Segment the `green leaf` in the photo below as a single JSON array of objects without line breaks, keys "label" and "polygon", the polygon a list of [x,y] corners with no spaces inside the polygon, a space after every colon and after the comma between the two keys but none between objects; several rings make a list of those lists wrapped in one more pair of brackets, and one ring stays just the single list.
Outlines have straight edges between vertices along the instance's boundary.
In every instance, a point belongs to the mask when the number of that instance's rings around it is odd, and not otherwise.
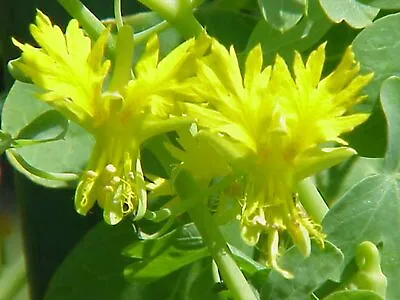
[{"label": "green leaf", "polygon": [[323,300],[384,300],[380,296],[375,293],[371,291],[361,290],[347,290],[345,291],[341,291],[333,293],[330,295],[324,298]]},{"label": "green leaf", "polygon": [[372,6],[383,9],[399,9],[400,7],[400,2],[397,0],[358,0],[359,2],[364,3],[370,6]]},{"label": "green leaf", "polygon": [[201,300],[205,299],[214,300],[225,300],[232,299],[224,297],[218,289],[218,285],[214,278],[212,267],[211,258],[205,258],[181,269],[141,289],[141,291],[138,290],[134,296],[129,299],[143,299],[150,300],[154,299],[177,300]]},{"label": "green leaf", "polygon": [[295,26],[289,30],[283,33],[275,29],[268,23],[264,20],[261,20],[254,29],[249,39],[247,46],[247,51],[249,51],[255,46],[260,43],[263,49],[264,61],[265,64],[271,64],[274,60],[276,53],[278,53],[289,61],[293,55],[293,50],[304,51],[308,49],[318,42],[324,34],[328,31],[332,24],[330,20],[326,16],[317,0],[310,0],[308,6],[308,14]]},{"label": "green leaf", "polygon": [[[63,130],[65,119],[59,117],[50,106],[37,99],[35,95],[42,91],[33,85],[19,82],[17,80],[11,89],[4,105],[2,116],[2,128],[7,132],[14,137],[18,136],[25,137],[42,139],[53,138],[58,135],[64,135]],[[93,139],[89,134],[76,124],[71,122],[63,140],[59,140],[51,142],[34,145],[17,149],[16,150],[28,164],[40,170],[59,173],[79,173],[84,169],[93,144]],[[65,187],[69,185],[62,181],[55,181],[42,179],[36,176],[30,176],[29,171],[23,173],[35,183],[50,187]],[[21,169],[21,166],[11,159],[11,163],[17,168]],[[42,133],[38,133],[44,128],[46,130]]]},{"label": "green leaf", "polygon": [[343,252],[345,256],[345,262],[347,263],[354,257],[356,248],[359,243],[368,240],[376,244],[382,243],[383,247],[381,253],[381,262],[383,273],[387,276],[388,282],[387,299],[396,299],[400,291],[397,282],[400,277],[400,250],[397,241],[400,237],[398,230],[400,226],[400,200],[397,191],[399,187],[397,180],[391,176],[386,174],[381,174],[368,177],[355,186],[347,193],[334,205],[325,218],[323,227],[328,235],[328,239],[337,245]]},{"label": "green leaf", "polygon": [[133,259],[121,256],[121,250],[137,239],[134,230],[129,221],[125,221],[115,226],[111,226],[101,222],[84,237],[70,253],[55,273],[49,285],[45,298],[47,300],[65,300],[74,299],[78,300],[89,299],[122,299],[122,295],[130,294],[130,297],[124,299],[134,299],[137,290],[136,286],[125,281],[123,273],[125,266],[129,264]]},{"label": "green leaf", "polygon": [[384,80],[393,75],[400,75],[400,59],[398,59],[398,55],[400,52],[400,45],[398,42],[400,39],[400,32],[398,28],[400,21],[400,13],[392,14],[379,19],[365,29],[354,39],[353,47],[357,60],[361,63],[362,71],[368,73],[373,71],[374,75],[373,81],[365,88],[365,91],[369,97],[367,103],[372,107],[378,97],[381,84]]},{"label": "green leaf", "polygon": [[240,223],[237,219],[230,222],[221,226],[220,227],[221,232],[228,245],[234,259],[237,264],[246,276],[250,277],[254,276],[257,272],[264,271],[269,271],[269,269],[264,265],[258,262],[253,259],[255,249],[244,242],[244,241],[239,233],[240,231]]},{"label": "green leaf", "polygon": [[291,299],[295,300],[310,299],[311,293],[320,286],[327,280],[331,280],[338,281],[340,277],[340,270],[343,259],[343,255],[340,250],[330,243],[326,242],[324,249],[313,243],[311,256],[304,258],[295,247],[291,247],[288,251],[283,254],[279,260],[280,266],[288,270],[294,274],[294,279],[285,279],[281,274],[276,271],[272,270],[268,278],[261,291],[261,300],[271,299],[276,300],[283,299],[287,300]]},{"label": "green leaf", "polygon": [[[208,258],[201,260],[194,263],[187,268],[184,268],[179,274],[178,282],[176,282],[175,288],[176,292],[168,297],[171,300],[179,299],[180,300],[201,300],[205,299],[214,300],[223,300],[226,298],[221,298],[221,294],[217,291],[217,283],[213,277],[213,274],[211,258]],[[160,295],[160,297],[150,299],[166,299],[165,295]]]},{"label": "green leaf", "polygon": [[[269,270],[266,266],[261,264],[254,260],[245,253],[242,251],[231,245],[229,245],[229,249],[230,249],[232,254],[235,261],[243,272],[248,276],[252,276],[256,274],[258,272],[269,272]],[[239,236],[240,236],[237,232],[235,233]]]},{"label": "green leaf", "polygon": [[217,9],[205,6],[199,8],[195,13],[198,19],[207,30],[208,34],[217,38],[223,44],[228,47],[232,45],[234,46],[236,51],[239,52],[243,51],[249,35],[250,35],[256,24],[258,19],[250,14],[224,9]]},{"label": "green leaf", "polygon": [[365,178],[369,176],[378,174],[383,167],[383,159],[379,158],[368,158],[355,156],[349,160],[325,171],[317,175],[317,183],[319,191],[323,194],[325,201],[330,205],[336,202],[340,198],[353,186]]},{"label": "green leaf", "polygon": [[338,23],[344,21],[354,28],[363,28],[372,23],[372,21],[377,15],[379,11],[378,8],[361,3],[357,0],[337,0],[333,1],[329,0],[319,0],[322,6],[328,16],[333,22]]},{"label": "green leaf", "polygon": [[[169,176],[174,166],[179,163],[170,153],[166,148],[165,145],[170,142],[170,141],[166,135],[159,135],[149,139],[144,142],[144,150],[142,154],[144,159],[143,164],[146,171],[148,168],[151,174],[157,174],[157,175],[165,178]],[[148,159],[145,159],[147,155]]]},{"label": "green leaf", "polygon": [[[128,280],[147,283],[152,282],[202,258],[207,257],[210,255],[208,250],[204,244],[200,235],[193,223],[184,225],[184,226],[157,239],[141,240],[130,245],[124,249],[124,255],[138,260],[125,269],[125,274]],[[228,245],[235,260],[240,267],[247,275],[252,276],[257,272],[267,270],[266,266],[262,265],[254,260],[241,250],[234,246]],[[236,236],[240,237],[236,232]]]},{"label": "green leaf", "polygon": [[324,227],[329,239],[343,251],[346,265],[354,257],[357,245],[367,240],[377,245],[380,250],[382,271],[386,275],[388,283],[387,294],[387,299],[397,299],[400,294],[400,287],[398,283],[400,276],[400,246],[398,242],[400,238],[400,199],[399,190],[400,186],[398,169],[400,157],[400,152],[397,143],[399,131],[398,122],[400,115],[400,78],[390,78],[382,85],[381,96],[381,102],[388,121],[388,147],[384,162],[384,167],[378,174],[365,178],[344,195],[331,209],[324,220]]},{"label": "green leaf", "polygon": [[69,125],[68,120],[61,115],[62,114],[55,110],[48,110],[36,118],[30,123],[28,125],[21,129],[14,141],[14,147],[18,145],[18,147],[40,143],[50,142],[59,140],[64,138],[67,132]]},{"label": "green leaf", "polygon": [[391,77],[384,81],[381,88],[381,93],[380,93],[382,105],[387,120],[388,130],[388,143],[387,150],[385,158],[385,167],[386,171],[390,173],[394,172],[398,173],[400,165],[400,143],[398,142],[398,138],[400,134],[400,78],[399,77]]},{"label": "green leaf", "polygon": [[217,288],[217,284],[214,280],[212,272],[212,267],[211,258],[207,259],[204,259],[191,265],[189,272],[187,272],[185,279],[179,287],[180,292],[180,296],[172,299],[191,300],[201,300],[205,299],[210,300],[224,300],[218,292]]},{"label": "green leaf", "polygon": [[167,275],[193,262],[209,255],[208,250],[203,243],[201,237],[193,224],[188,224],[157,239],[144,240],[138,241],[124,249],[123,254],[134,259],[138,260],[125,269],[125,275],[127,279],[132,281],[139,280],[147,283]]},{"label": "green leaf", "polygon": [[[139,300],[162,299],[183,299],[187,300],[200,299],[205,295],[208,299],[215,300],[219,299],[215,288],[215,284],[211,272],[211,259],[207,258],[173,272],[168,275],[162,274],[156,277],[161,280],[154,281],[150,284],[142,278],[127,281],[124,274],[125,268],[137,259],[121,255],[124,249],[129,249],[134,241],[138,244],[145,245],[143,249],[144,253],[150,246],[137,238],[136,233],[130,221],[126,220],[115,226],[111,226],[101,222],[85,236],[71,252],[57,270],[51,281],[44,300],[65,300],[73,299],[77,300],[92,299],[134,299]],[[181,236],[176,236],[176,246],[179,251],[186,249],[194,249],[199,246],[194,225],[185,226]],[[157,274],[157,265],[152,273]],[[151,246],[153,252],[157,247]],[[160,252],[165,245],[161,245]]]},{"label": "green leaf", "polygon": [[[220,227],[221,232],[224,237],[224,238],[229,245],[234,246],[236,250],[241,252],[245,255],[249,257],[253,257],[254,253],[254,247],[252,247],[245,243],[240,234],[238,234],[240,231],[240,223],[237,219],[232,220],[232,221],[221,226]],[[232,201],[236,201],[234,200],[232,199]]]},{"label": "green leaf", "polygon": [[290,29],[296,25],[307,11],[307,0],[258,0],[261,12],[265,20],[274,28],[282,32],[286,31]]}]

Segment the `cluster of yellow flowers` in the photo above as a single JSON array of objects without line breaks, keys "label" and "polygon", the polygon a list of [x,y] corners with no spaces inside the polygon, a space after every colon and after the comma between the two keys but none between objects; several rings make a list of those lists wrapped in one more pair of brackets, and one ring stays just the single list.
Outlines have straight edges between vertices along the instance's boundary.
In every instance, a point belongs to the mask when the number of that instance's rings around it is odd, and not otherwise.
[{"label": "cluster of yellow flowers", "polygon": [[[280,269],[276,262],[280,236],[286,229],[305,256],[310,253],[310,235],[323,244],[324,237],[319,228],[307,215],[297,198],[295,185],[299,181],[355,153],[339,135],[352,129],[367,119],[368,115],[347,113],[351,107],[363,100],[360,91],[369,81],[373,75],[359,75],[359,68],[350,47],[345,53],[341,62],[333,72],[321,79],[325,57],[324,44],[312,52],[305,64],[299,53],[295,54],[292,74],[284,60],[278,55],[274,65],[263,68],[262,50],[259,45],[249,52],[242,74],[233,46],[229,50],[205,33],[196,39],[187,40],[160,61],[158,40],[156,35],[148,41],[145,49],[132,74],[131,61],[125,63],[127,77],[121,79],[117,62],[114,67],[104,56],[104,48],[110,33],[106,30],[93,44],[80,28],[76,20],[70,21],[65,34],[39,11],[36,18],[36,25],[31,25],[31,33],[41,48],[13,41],[22,51],[22,58],[15,65],[45,92],[38,96],[94,135],[96,143],[86,170],[82,175],[75,196],[76,211],[84,215],[91,209],[96,201],[104,210],[104,219],[110,224],[116,224],[128,213],[140,218],[146,210],[146,188],[140,161],[140,146],[149,137],[174,129],[189,119],[196,123],[200,131],[213,135],[215,139],[222,139],[231,147],[241,149],[242,163],[235,165],[245,176],[243,192],[238,200],[241,207],[240,223],[242,238],[251,245],[256,245],[262,233],[268,236],[266,246],[268,263],[288,278],[290,273]],[[341,147],[322,148],[327,142],[339,142]],[[212,154],[214,150],[204,145],[200,149]]]}]

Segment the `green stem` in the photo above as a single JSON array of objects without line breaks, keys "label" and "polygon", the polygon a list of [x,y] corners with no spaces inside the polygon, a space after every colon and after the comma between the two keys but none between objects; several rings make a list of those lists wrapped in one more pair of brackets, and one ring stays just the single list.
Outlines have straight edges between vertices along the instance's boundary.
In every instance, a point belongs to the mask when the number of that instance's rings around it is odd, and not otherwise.
[{"label": "green stem", "polygon": [[[85,30],[92,39],[95,40],[103,33],[106,28],[98,18],[87,8],[78,0],[57,0],[71,16],[79,21],[80,24]],[[106,49],[109,56],[113,57],[115,50],[115,42],[111,36],[106,46]]]},{"label": "green stem", "polygon": [[164,21],[161,22],[145,30],[138,32],[134,34],[134,43],[135,45],[140,44],[148,40],[151,36],[168,28],[170,25],[168,22]]},{"label": "green stem", "polygon": [[174,180],[174,185],[179,196],[183,202],[191,202],[188,206],[188,213],[199,231],[205,243],[208,247],[213,258],[217,264],[225,283],[233,295],[234,299],[239,300],[257,300],[256,296],[239,268],[236,264],[224,239],[218,227],[203,201],[202,196],[202,191],[189,172],[181,170]]},{"label": "green stem", "polygon": [[158,0],[138,0],[142,3],[157,13],[175,27],[184,38],[190,38],[194,36],[198,36],[203,30],[201,25],[194,16],[192,10],[192,4],[190,0],[176,0],[172,1]]},{"label": "green stem", "polygon": [[19,259],[15,263],[9,267],[2,270],[2,275],[0,278],[0,300],[12,300],[15,295],[22,287],[26,280],[25,265],[24,257],[22,254]]},{"label": "green stem", "polygon": [[123,26],[123,21],[121,9],[121,0],[114,0],[114,14],[118,30],[119,29]]},{"label": "green stem", "polygon": [[312,181],[311,178],[307,178],[297,183],[297,191],[299,195],[300,200],[303,206],[312,219],[320,224],[321,224],[323,219],[329,210],[327,205]]}]

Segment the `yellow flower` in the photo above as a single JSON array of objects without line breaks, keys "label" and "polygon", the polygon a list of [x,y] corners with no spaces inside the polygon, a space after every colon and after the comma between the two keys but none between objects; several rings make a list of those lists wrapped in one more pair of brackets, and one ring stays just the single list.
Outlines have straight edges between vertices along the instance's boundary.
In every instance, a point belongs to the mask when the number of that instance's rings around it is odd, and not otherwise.
[{"label": "yellow flower", "polygon": [[177,130],[178,138],[175,140],[179,143],[180,148],[170,143],[165,144],[166,149],[181,163],[182,167],[190,171],[193,176],[200,181],[206,181],[216,177],[226,176],[231,170],[225,158],[218,153],[206,139],[196,136],[197,130],[196,125],[193,123],[189,129],[184,128]]},{"label": "yellow flower", "polygon": [[147,199],[144,179],[141,167],[139,149],[144,140],[154,135],[171,130],[183,123],[188,123],[187,119],[169,116],[174,113],[179,114],[179,107],[176,103],[188,87],[179,83],[189,75],[195,57],[205,51],[209,46],[208,38],[204,35],[197,39],[187,40],[159,62],[159,45],[157,36],[150,37],[143,54],[136,66],[133,80],[131,71],[133,49],[132,30],[126,26],[122,27],[117,37],[116,56],[112,76],[106,81],[111,65],[110,61],[104,59],[104,49],[110,34],[106,29],[93,45],[90,40],[79,27],[77,20],[70,20],[65,35],[58,26],[53,25],[47,16],[38,11],[35,24],[31,25],[30,30],[40,48],[13,40],[14,44],[22,50],[21,59],[13,64],[44,91],[39,97],[93,134],[96,142],[85,172],[81,176],[75,195],[75,205],[78,212],[84,215],[91,209],[96,201],[104,210],[104,220],[110,224],[116,224],[127,214],[133,213],[136,218],[141,218],[146,211]]},{"label": "yellow flower", "polygon": [[[274,66],[262,67],[262,51],[260,46],[255,47],[247,56],[243,79],[234,49],[228,50],[214,39],[212,43],[210,54],[200,59],[198,65],[198,74],[199,84],[194,85],[194,89],[204,103],[187,103],[187,113],[197,119],[199,125],[220,137],[231,142],[231,146],[245,148],[246,154],[240,165],[247,174],[244,196],[240,201],[242,206],[241,221],[241,234],[245,241],[254,246],[259,240],[260,234],[268,234],[266,246],[268,263],[287,277],[291,277],[290,273],[278,267],[277,260],[280,233],[287,230],[300,251],[307,256],[310,252],[310,236],[315,238],[323,245],[324,236],[319,227],[312,222],[297,199],[295,186],[298,181],[334,164],[355,153],[353,149],[345,147],[346,142],[339,138],[340,134],[350,131],[368,118],[367,114],[348,114],[348,109],[365,98],[358,93],[370,80],[372,75],[359,76],[359,66],[355,61],[351,48],[347,49],[341,62],[333,72],[321,80],[321,76],[325,57],[325,43],[311,53],[305,65],[299,53],[295,53],[293,77],[283,59],[278,55]],[[323,148],[324,144],[332,141],[340,143],[343,147],[331,148]]]}]

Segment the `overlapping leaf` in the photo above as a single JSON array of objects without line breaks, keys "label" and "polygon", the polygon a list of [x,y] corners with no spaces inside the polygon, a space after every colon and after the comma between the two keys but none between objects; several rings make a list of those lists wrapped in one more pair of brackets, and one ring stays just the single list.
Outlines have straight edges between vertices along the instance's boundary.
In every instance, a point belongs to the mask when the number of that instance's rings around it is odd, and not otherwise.
[{"label": "overlapping leaf", "polygon": [[307,11],[307,0],[258,0],[258,3],[263,16],[266,21],[274,28],[282,32],[286,31],[290,29],[296,25]]},{"label": "overlapping leaf", "polygon": [[372,6],[383,9],[399,9],[400,7],[400,2],[397,0],[359,0],[359,2]]},{"label": "overlapping leaf", "polygon": [[201,237],[193,224],[188,224],[160,238],[152,240],[144,240],[140,242],[136,242],[127,247],[124,251],[124,255],[135,259],[136,261],[125,269],[125,276],[133,281],[138,280],[150,282],[167,275],[174,271],[179,269],[186,265],[209,255],[208,250],[203,243]]},{"label": "overlapping leaf", "polygon": [[271,271],[267,281],[265,283],[261,292],[261,300],[280,300],[278,299],[293,300],[310,299],[312,292],[328,279],[338,281],[340,277],[340,267],[343,260],[343,256],[340,250],[330,243],[326,244],[324,249],[319,248],[314,242],[312,254],[308,258],[304,258],[294,246],[286,252],[281,258],[279,262],[282,267],[293,272],[295,278],[290,280],[286,279],[276,271]]},{"label": "overlapping leaf", "polygon": [[341,23],[339,22],[344,21],[354,28],[362,28],[372,23],[372,20],[378,15],[379,9],[375,7],[367,5],[362,3],[357,0],[337,0],[333,1],[329,0],[320,0],[321,5],[330,19],[336,23]]},{"label": "overlapping leaf", "polygon": [[259,21],[249,39],[247,46],[247,52],[260,43],[262,47],[264,56],[265,64],[271,64],[275,58],[276,53],[278,53],[289,61],[289,58],[293,56],[294,50],[302,51],[306,50],[317,43],[321,38],[329,29],[332,25],[331,21],[326,16],[317,0],[310,0],[308,4],[308,12],[297,25],[285,32],[281,32],[278,30],[273,28],[269,23],[264,20]]},{"label": "overlapping leaf", "polygon": [[373,72],[374,76],[373,81],[369,84],[365,90],[369,97],[367,103],[371,107],[374,105],[378,96],[381,84],[386,79],[391,76],[400,74],[400,60],[398,56],[400,49],[400,32],[399,28],[400,18],[400,13],[392,14],[379,19],[362,31],[355,39],[353,43],[353,47],[357,60],[359,61],[364,72]]},{"label": "overlapping leaf", "polygon": [[[93,143],[92,137],[86,132],[75,124],[71,122],[66,133],[64,133],[65,127],[65,119],[60,118],[59,114],[55,112],[46,104],[36,99],[36,95],[40,92],[35,86],[17,81],[11,90],[5,102],[2,117],[2,128],[12,136],[25,139],[46,140],[54,140],[50,142],[35,144],[15,150],[22,156],[25,161],[35,168],[49,172],[69,172],[78,173],[84,168]],[[13,165],[27,176],[34,182],[50,187],[63,187],[68,186],[67,182],[44,179],[31,174],[10,155],[10,160]]]}]

